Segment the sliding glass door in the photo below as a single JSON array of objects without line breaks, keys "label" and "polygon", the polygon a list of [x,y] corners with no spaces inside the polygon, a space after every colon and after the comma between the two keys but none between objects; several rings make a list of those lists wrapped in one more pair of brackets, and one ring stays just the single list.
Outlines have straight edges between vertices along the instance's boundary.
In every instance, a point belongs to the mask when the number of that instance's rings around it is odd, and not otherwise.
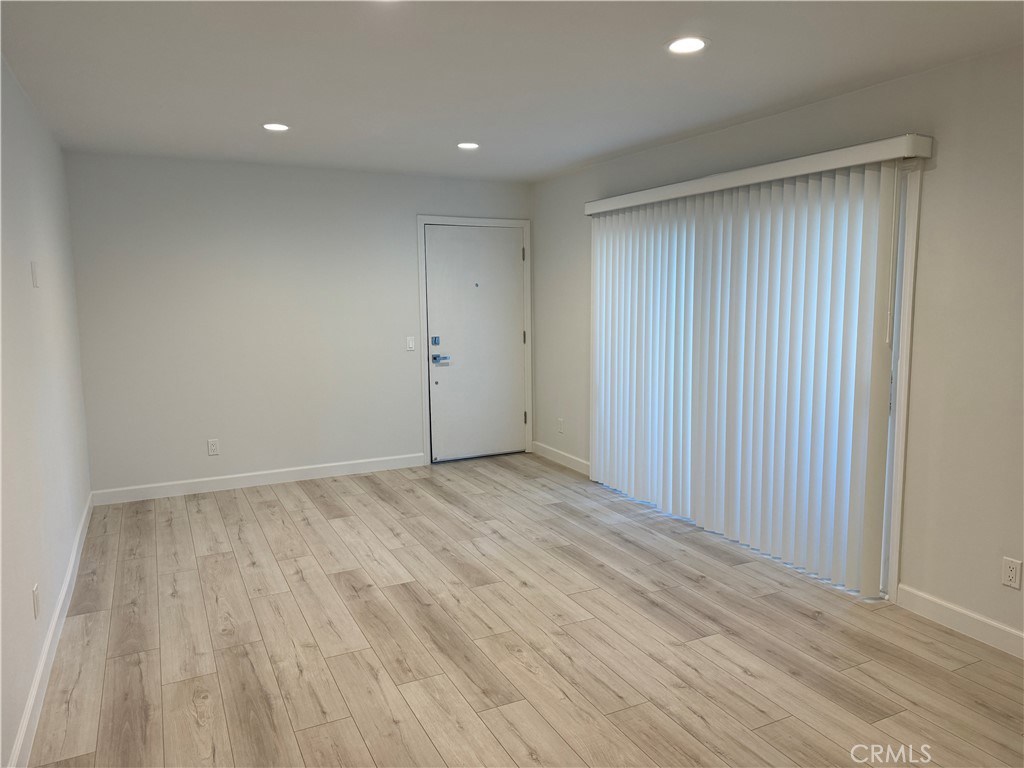
[{"label": "sliding glass door", "polygon": [[894,250],[896,162],[881,162],[705,193],[593,216],[592,478],[737,541],[868,596],[878,595],[881,580],[892,350],[889,344],[889,300]]}]

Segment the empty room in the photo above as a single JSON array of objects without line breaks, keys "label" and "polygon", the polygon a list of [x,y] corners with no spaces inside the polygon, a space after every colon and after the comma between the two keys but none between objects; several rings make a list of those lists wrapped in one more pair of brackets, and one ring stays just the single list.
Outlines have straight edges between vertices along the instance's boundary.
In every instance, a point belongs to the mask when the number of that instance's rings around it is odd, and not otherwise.
[{"label": "empty room", "polygon": [[928,766],[1022,766],[1024,758],[1024,2],[47,2],[2,0],[2,267],[0,271],[0,758],[3,766],[62,768],[311,767]]}]

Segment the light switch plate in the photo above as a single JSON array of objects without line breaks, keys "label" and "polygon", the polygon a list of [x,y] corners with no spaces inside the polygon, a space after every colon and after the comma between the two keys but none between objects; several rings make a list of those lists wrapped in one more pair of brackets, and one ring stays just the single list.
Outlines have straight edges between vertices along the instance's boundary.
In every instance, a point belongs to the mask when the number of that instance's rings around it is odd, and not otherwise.
[{"label": "light switch plate", "polygon": [[415,336],[408,336],[406,339],[406,351],[415,351]]}]

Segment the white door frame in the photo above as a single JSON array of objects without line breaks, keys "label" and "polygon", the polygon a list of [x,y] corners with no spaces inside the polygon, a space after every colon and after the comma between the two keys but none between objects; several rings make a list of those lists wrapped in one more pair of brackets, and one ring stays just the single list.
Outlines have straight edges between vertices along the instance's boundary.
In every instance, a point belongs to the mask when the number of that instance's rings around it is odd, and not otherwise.
[{"label": "white door frame", "polygon": [[525,252],[524,257],[524,289],[523,326],[526,333],[525,368],[525,400],[527,415],[527,433],[526,452],[532,451],[533,431],[532,391],[533,387],[532,370],[532,287],[530,221],[525,219],[504,219],[417,215],[417,234],[419,273],[420,342],[423,449],[426,464],[432,463],[431,440],[429,369],[429,344],[427,318],[426,237],[425,227],[429,225],[522,228]]}]

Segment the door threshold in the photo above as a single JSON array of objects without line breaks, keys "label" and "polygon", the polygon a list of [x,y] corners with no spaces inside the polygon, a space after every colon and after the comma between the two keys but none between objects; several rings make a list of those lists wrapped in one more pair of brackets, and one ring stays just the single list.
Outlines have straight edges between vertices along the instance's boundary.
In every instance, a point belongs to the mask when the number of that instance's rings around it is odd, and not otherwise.
[{"label": "door threshold", "polygon": [[430,464],[441,464],[472,460],[491,457],[509,456],[513,455],[524,454],[528,452],[525,448],[521,450],[489,454],[482,454],[470,456],[439,460],[432,460]]}]

